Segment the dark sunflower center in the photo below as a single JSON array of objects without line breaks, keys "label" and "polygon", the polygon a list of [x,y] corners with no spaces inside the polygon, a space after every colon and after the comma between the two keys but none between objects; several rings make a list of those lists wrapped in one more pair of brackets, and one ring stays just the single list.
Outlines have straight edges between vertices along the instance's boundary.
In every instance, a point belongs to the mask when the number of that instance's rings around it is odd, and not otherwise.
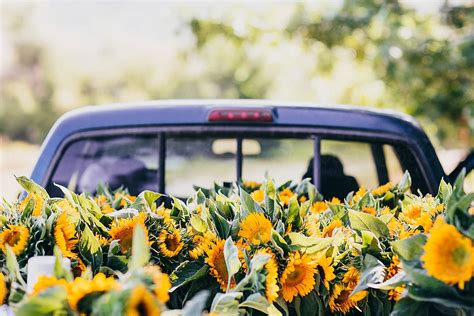
[{"label": "dark sunflower center", "polygon": [[305,276],[305,270],[298,266],[294,268],[296,269],[288,275],[286,283],[290,286],[294,286],[300,283],[304,280]]},{"label": "dark sunflower center", "polygon": [[16,245],[21,238],[21,236],[20,232],[16,231],[13,231],[12,233],[7,236],[6,241],[10,246],[12,246]]},{"label": "dark sunflower center", "polygon": [[166,247],[171,251],[175,251],[178,247],[179,243],[177,239],[174,235],[170,235],[172,236],[167,237],[165,241]]},{"label": "dark sunflower center", "polygon": [[335,299],[336,304],[344,304],[349,298],[351,292],[346,290],[343,290],[339,295],[336,300]]}]

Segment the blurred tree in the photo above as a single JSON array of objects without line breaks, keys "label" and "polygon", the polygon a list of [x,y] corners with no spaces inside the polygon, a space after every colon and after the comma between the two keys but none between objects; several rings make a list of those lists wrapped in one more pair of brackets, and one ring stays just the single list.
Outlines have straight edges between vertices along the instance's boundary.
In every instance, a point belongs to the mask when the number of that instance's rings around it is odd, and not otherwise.
[{"label": "blurred tree", "polygon": [[[314,12],[301,5],[287,25],[284,34],[287,38],[302,38],[305,46],[324,45],[314,57],[319,60],[318,73],[331,73],[335,64],[339,61],[335,52],[341,49],[350,50],[353,59],[362,64],[369,65],[378,79],[383,81],[387,93],[378,105],[384,107],[395,107],[438,125],[437,136],[445,140],[455,124],[461,131],[461,140],[465,143],[472,142],[472,118],[474,111],[474,93],[472,87],[474,76],[474,6],[459,6],[453,7],[446,1],[440,14],[434,17],[421,16],[417,11],[403,6],[398,0],[346,0],[334,15],[321,12]],[[244,35],[237,34],[229,21],[210,21],[193,19],[191,23],[198,48],[202,48],[216,36],[223,36],[237,43],[236,47],[240,49],[250,45],[257,45],[260,40],[269,31],[258,27],[248,26],[251,30]],[[350,103],[354,101],[349,90],[340,101]],[[295,67],[301,66],[295,63]]]}]

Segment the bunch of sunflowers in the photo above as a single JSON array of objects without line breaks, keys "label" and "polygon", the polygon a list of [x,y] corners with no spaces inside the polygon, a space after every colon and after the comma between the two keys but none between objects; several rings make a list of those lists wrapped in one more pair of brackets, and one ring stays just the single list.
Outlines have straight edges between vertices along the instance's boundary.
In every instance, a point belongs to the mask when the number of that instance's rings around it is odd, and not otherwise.
[{"label": "bunch of sunflowers", "polygon": [[[372,190],[362,187],[341,201],[335,197],[325,201],[309,181],[277,185],[269,178],[262,183],[246,181],[227,187],[216,185],[211,189],[197,188],[195,194],[186,201],[149,191],[131,197],[125,189],[113,190],[103,186],[99,187],[96,196],[78,195],[62,187],[64,198],[50,198],[45,190],[26,178],[18,178],[19,182],[28,194],[25,199],[11,204],[4,202],[0,207],[0,299],[15,307],[20,315],[53,313],[103,315],[107,314],[152,315],[167,313],[193,315],[205,312],[226,315],[275,315],[378,314],[452,313],[469,314],[474,311],[474,217],[472,205],[474,194],[465,194],[462,190],[463,176],[452,186],[442,181],[437,196],[421,196],[409,192],[411,182],[408,172],[398,184],[388,183]],[[41,277],[30,294],[25,289],[28,257],[54,254],[58,257],[67,257],[71,263],[71,269],[57,267],[54,276]]]}]

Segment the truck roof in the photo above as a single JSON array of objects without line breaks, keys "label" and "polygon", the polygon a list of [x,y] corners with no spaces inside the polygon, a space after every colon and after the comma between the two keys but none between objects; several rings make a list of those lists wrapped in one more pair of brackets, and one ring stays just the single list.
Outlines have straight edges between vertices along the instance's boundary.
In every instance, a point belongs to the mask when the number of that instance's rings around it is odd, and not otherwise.
[{"label": "truck roof", "polygon": [[[223,122],[227,125],[246,125],[284,127],[300,127],[332,129],[367,132],[383,135],[392,135],[416,144],[425,154],[427,151],[435,155],[434,150],[428,138],[420,126],[411,116],[390,110],[373,109],[366,107],[347,105],[313,104],[306,103],[280,102],[265,100],[164,100],[82,107],[65,114],[56,122],[43,143],[42,153],[33,172],[33,177],[42,175],[47,167],[50,157],[67,137],[82,132],[100,129],[110,129],[132,127],[167,126],[219,125],[219,123],[209,121],[208,116],[211,111],[217,109],[228,109],[261,108],[270,109],[273,114],[273,123],[267,124],[256,122]],[[442,169],[438,160],[433,168]]]}]

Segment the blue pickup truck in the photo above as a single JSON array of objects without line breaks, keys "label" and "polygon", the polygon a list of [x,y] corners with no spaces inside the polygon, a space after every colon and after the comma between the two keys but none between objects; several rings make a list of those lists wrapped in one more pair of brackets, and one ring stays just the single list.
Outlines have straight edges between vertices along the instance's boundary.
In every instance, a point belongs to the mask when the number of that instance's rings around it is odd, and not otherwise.
[{"label": "blue pickup truck", "polygon": [[412,176],[412,190],[435,194],[441,178],[452,181],[463,166],[469,170],[474,166],[472,152],[451,175],[445,174],[429,139],[412,117],[398,113],[352,106],[327,106],[251,100],[199,100],[179,101],[169,100],[82,108],[66,114],[57,121],[44,142],[41,154],[33,171],[32,179],[45,187],[52,196],[61,195],[54,183],[67,186],[78,192],[94,193],[100,181],[114,188],[123,185],[133,194],[148,189],[184,198],[192,193],[194,185],[210,187],[214,181],[225,184],[242,179],[260,181],[268,174],[278,182],[310,178],[325,197],[343,197],[363,184],[372,187],[392,181],[396,183],[407,169]]}]

